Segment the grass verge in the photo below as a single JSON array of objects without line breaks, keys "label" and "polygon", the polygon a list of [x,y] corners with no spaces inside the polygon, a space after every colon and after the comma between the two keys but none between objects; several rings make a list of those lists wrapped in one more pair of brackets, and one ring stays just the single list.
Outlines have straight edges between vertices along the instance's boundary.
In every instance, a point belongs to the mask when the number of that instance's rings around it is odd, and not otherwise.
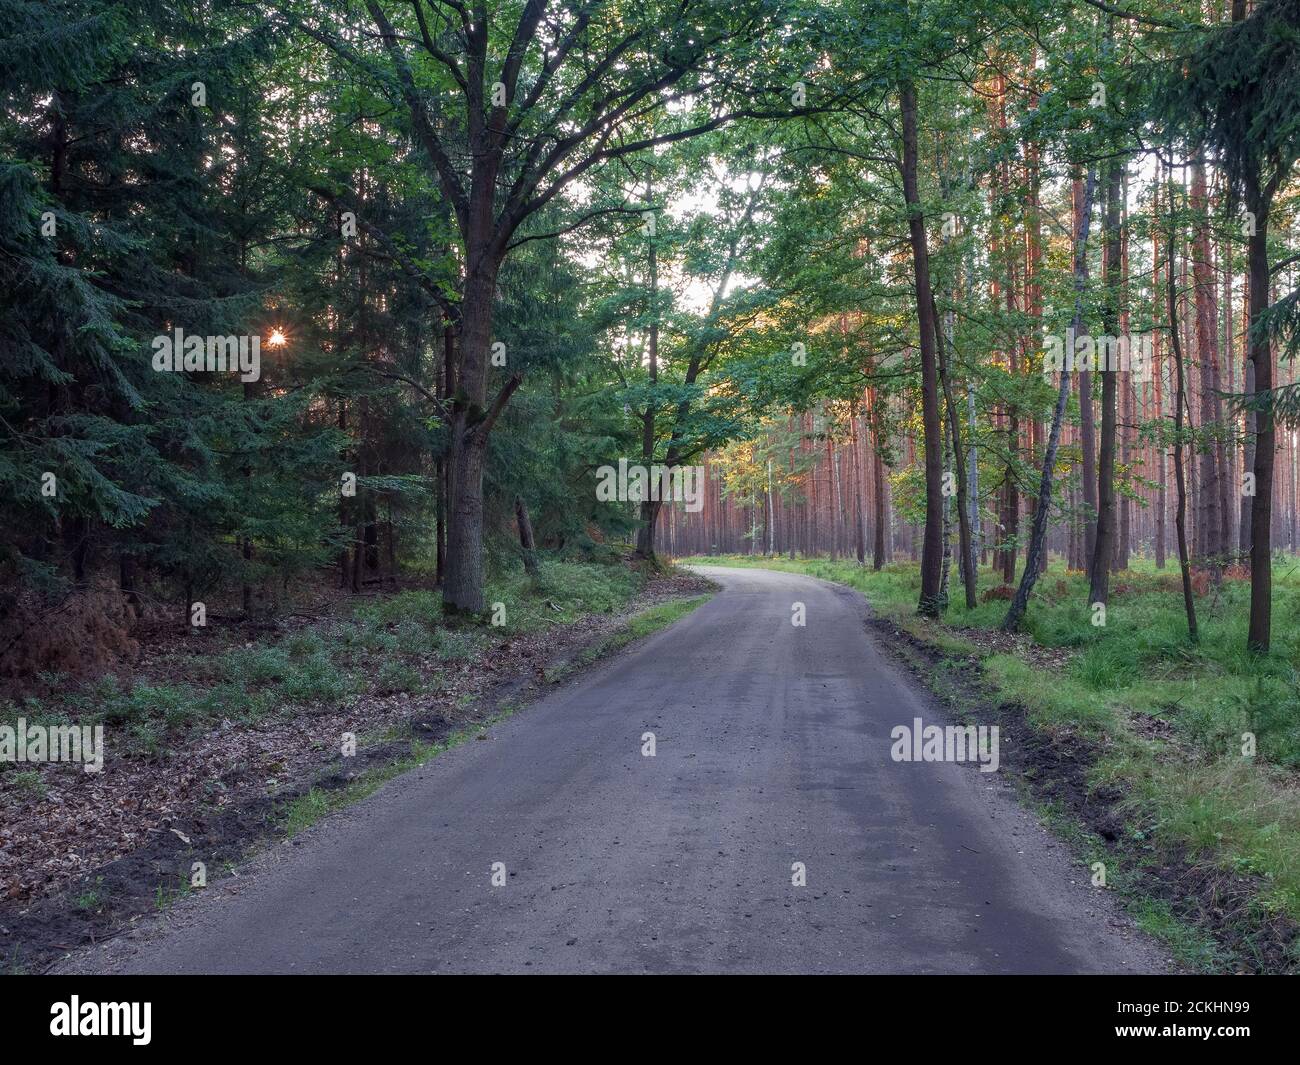
[{"label": "grass verge", "polygon": [[[499,707],[496,712],[482,723],[452,733],[442,741],[430,743],[413,738],[407,753],[388,762],[367,769],[341,788],[329,789],[314,787],[288,804],[280,816],[280,824],[285,836],[292,836],[310,827],[329,814],[368,797],[387,781],[410,770],[424,765],[431,758],[478,736],[515,713],[522,705],[513,701]],[[639,611],[617,626],[612,633],[582,649],[573,659],[545,675],[547,683],[554,683],[635,641],[665,628],[691,612],[710,597],[706,596],[669,600]]]}]

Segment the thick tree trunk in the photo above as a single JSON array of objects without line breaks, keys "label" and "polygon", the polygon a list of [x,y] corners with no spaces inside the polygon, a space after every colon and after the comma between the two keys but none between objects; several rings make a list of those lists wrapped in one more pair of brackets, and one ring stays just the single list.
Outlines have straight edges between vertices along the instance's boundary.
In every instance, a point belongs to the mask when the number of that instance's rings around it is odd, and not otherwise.
[{"label": "thick tree trunk", "polygon": [[[252,590],[247,578],[253,556],[253,546],[251,537],[242,537],[241,542],[241,554],[244,562],[243,573],[245,577],[241,584],[241,599],[243,616],[246,620],[252,616]],[[254,382],[245,382],[243,386],[243,398],[246,403],[250,403],[254,397]],[[246,464],[243,468],[243,475],[246,480],[251,480],[253,475],[251,464]],[[77,580],[82,580],[82,575],[79,571],[76,575]]]},{"label": "thick tree trunk", "polygon": [[[349,580],[349,550],[345,542],[339,552],[337,559],[339,570],[339,589],[347,587]],[[346,496],[340,491],[338,506],[338,518],[340,530],[350,527],[350,505]],[[347,409],[345,400],[340,398],[337,417],[337,427],[346,440],[347,424]],[[352,464],[348,460],[348,445],[345,443],[339,456],[345,468]]]},{"label": "thick tree trunk", "polygon": [[466,439],[463,413],[453,423],[454,438],[451,459],[451,501],[448,528],[447,565],[443,591],[444,606],[449,612],[478,614],[484,611],[483,582],[483,479],[487,441],[483,435],[471,432]]},{"label": "thick tree trunk", "polygon": [[[1242,506],[1240,491],[1242,466],[1237,441],[1237,421],[1235,413],[1225,425],[1227,434],[1224,446],[1224,467],[1223,488],[1225,501],[1223,545],[1231,563],[1240,554],[1238,540]],[[1218,252],[1222,289],[1221,307],[1223,316],[1222,333],[1223,338],[1222,365],[1226,373],[1226,387],[1228,395],[1235,395],[1238,390],[1234,340],[1233,293],[1233,247],[1231,241],[1220,239]]]},{"label": "thick tree trunk", "polygon": [[[1246,299],[1244,308],[1245,320],[1245,331],[1243,335],[1243,394],[1248,399],[1255,393],[1254,360],[1254,350],[1250,340],[1250,327],[1254,306],[1252,297],[1251,272],[1248,262]],[[1253,552],[1253,500],[1243,494],[1243,488],[1241,484],[1236,489],[1240,498],[1239,553],[1245,555]],[[1246,413],[1242,471],[1253,472],[1255,468],[1257,423],[1255,414],[1253,410]],[[1235,23],[1246,19],[1247,0],[1230,0],[1230,20]]]},{"label": "thick tree trunk", "polygon": [[1018,449],[1020,428],[1017,408],[1013,403],[1008,413],[1007,448],[1007,463],[1004,471],[1002,520],[1004,545],[1001,553],[1002,577],[1004,583],[1009,585],[1015,581],[1019,531],[1019,495],[1016,485],[1016,467],[1015,462]]},{"label": "thick tree trunk", "polygon": [[[1217,430],[1221,420],[1219,398],[1216,289],[1211,272],[1205,168],[1202,161],[1197,160],[1192,167],[1191,204],[1195,220],[1192,263],[1194,294],[1196,346],[1201,375],[1200,402],[1201,425],[1207,430]],[[1204,564],[1220,567],[1228,548],[1221,541],[1223,523],[1219,452],[1221,445],[1211,442],[1200,455],[1201,510],[1198,524]]]},{"label": "thick tree trunk", "polygon": [[662,501],[646,500],[640,501],[638,516],[640,524],[636,534],[635,557],[652,561],[657,558],[656,535],[659,514],[662,506]]},{"label": "thick tree trunk", "polygon": [[[1261,654],[1269,651],[1271,639],[1271,551],[1272,491],[1275,439],[1273,414],[1268,406],[1255,411],[1254,495],[1251,501],[1251,592],[1248,649]],[[1261,194],[1256,181],[1247,185],[1247,209],[1255,214],[1255,231],[1248,240],[1249,307],[1251,325],[1249,339],[1254,392],[1268,394],[1273,387],[1271,342],[1263,327],[1262,318],[1269,301],[1269,267],[1267,253],[1268,213],[1270,205]]]},{"label": "thick tree trunk", "polygon": [[887,486],[881,449],[882,445],[879,424],[879,416],[876,407],[879,401],[878,395],[872,395],[872,457],[873,479],[875,491],[874,503],[873,556],[873,570],[879,572],[886,561],[888,514]]},{"label": "thick tree trunk", "polygon": [[[1117,367],[1099,366],[1098,370],[1102,375],[1102,420],[1098,475],[1098,506],[1095,547],[1090,569],[1090,604],[1107,603],[1115,533],[1115,462],[1117,417]],[[1105,195],[1104,256],[1106,293],[1102,322],[1104,335],[1113,338],[1118,334],[1120,286],[1120,203],[1122,164],[1116,163],[1111,166]]]},{"label": "thick tree trunk", "polygon": [[480,267],[467,275],[459,335],[460,370],[452,403],[449,508],[447,562],[443,592],[444,609],[451,613],[481,614],[484,610],[483,527],[483,477],[490,426],[486,425],[487,373],[495,293],[496,265],[483,264],[480,258]]},{"label": "thick tree trunk", "polygon": [[918,155],[917,138],[917,109],[914,85],[905,80],[900,87],[903,133],[903,182],[913,256],[922,374],[922,412],[925,450],[926,516],[921,565],[921,587],[918,611],[926,616],[938,616],[941,609],[940,594],[943,553],[943,499],[942,492],[943,440],[939,412],[934,310],[924,220],[920,206],[917,178]]},{"label": "thick tree trunk", "polygon": [[[1025,233],[1024,295],[1023,304],[1026,314],[1041,330],[1042,312],[1042,288],[1039,278],[1042,249],[1040,193],[1040,145],[1032,138],[1024,142],[1025,180],[1028,201],[1024,219]],[[1046,428],[1041,417],[1034,417],[1029,424],[1029,462],[1033,462],[1039,446],[1045,442]],[[1026,372],[1032,372],[1030,349],[1026,342],[1023,355]],[[1039,567],[1045,572],[1049,559],[1049,550],[1043,549]],[[1029,56],[1029,69],[1033,69],[1037,56],[1036,49],[1031,48]],[[1030,96],[1030,108],[1038,107],[1039,98],[1036,92]]]},{"label": "thick tree trunk", "polygon": [[[851,416],[852,438],[852,465],[854,484],[855,540],[855,556],[860,567],[865,564],[865,519],[862,494],[863,468],[862,446],[859,419],[855,409]],[[770,500],[770,459],[769,461],[769,502]]]},{"label": "thick tree trunk", "polygon": [[[657,295],[658,275],[657,252],[654,236],[650,236],[648,251],[648,272],[649,322],[647,342],[648,366],[648,379],[651,393],[642,416],[642,440],[641,457],[648,472],[653,465],[656,439],[656,399],[654,393],[657,382],[659,329],[657,315]],[[652,560],[656,558],[655,535],[660,503],[646,499],[641,502],[639,516],[641,524],[637,534],[635,553],[638,558]],[[647,180],[647,202],[653,202],[653,185]]]},{"label": "thick tree trunk", "polygon": [[977,425],[976,412],[975,389],[973,382],[967,381],[967,421],[969,432],[967,458],[968,483],[967,494],[968,517],[971,533],[971,555],[972,577],[978,578],[978,561],[982,542],[979,494],[978,453],[975,442]]},{"label": "thick tree trunk", "polygon": [[[1084,506],[1086,511],[1083,529],[1083,541],[1085,565],[1090,577],[1093,558],[1095,553],[1098,503],[1096,454],[1097,449],[1092,376],[1090,369],[1086,367],[1079,372],[1080,432],[1082,456],[1082,491]],[[1081,179],[1076,176],[1074,180],[1074,201],[1079,202],[1082,196]]]},{"label": "thick tree trunk", "polygon": [[1080,439],[1082,454],[1082,493],[1085,510],[1083,541],[1085,564],[1090,576],[1096,541],[1098,503],[1097,456],[1097,438],[1092,394],[1093,388],[1091,370],[1085,369],[1079,372],[1079,387],[1081,416]]},{"label": "thick tree trunk", "polygon": [[[969,610],[977,606],[976,579],[967,496],[966,459],[962,446],[959,417],[952,387],[943,332],[936,330],[936,344],[940,376],[944,393],[955,473],[959,531],[959,571],[963,582],[965,605]],[[947,552],[947,536],[945,532],[945,552]]]},{"label": "thick tree trunk", "polygon": [[1175,295],[1175,223],[1172,186],[1170,181],[1170,207],[1167,275],[1167,311],[1175,370],[1175,382],[1174,461],[1177,499],[1176,503],[1175,524],[1185,609],[1190,639],[1194,642],[1199,638],[1191,580],[1191,570],[1186,531],[1186,489],[1182,445],[1183,412],[1187,405],[1184,382],[1184,369]]},{"label": "thick tree trunk", "polygon": [[[1131,373],[1132,362],[1120,383],[1118,419],[1118,431],[1119,462],[1126,471],[1132,470],[1133,444],[1135,429],[1135,387],[1136,377]],[[1124,350],[1128,350],[1131,323],[1128,307],[1129,262],[1128,183],[1125,169],[1122,182],[1120,235],[1121,259],[1120,285],[1121,303],[1119,315],[1121,334],[1124,338]],[[1129,569],[1132,529],[1132,501],[1127,494],[1119,494],[1117,499],[1118,515],[1118,537],[1112,559],[1112,572],[1120,572]]]},{"label": "thick tree trunk", "polygon": [[[450,465],[445,451],[439,458],[436,464],[438,486],[435,581],[441,587],[445,579],[450,501]],[[454,361],[455,346],[453,325],[448,315],[444,320],[443,333],[444,352],[442,372],[438,377],[442,386],[436,390],[439,398],[446,400],[453,396],[455,376]]]},{"label": "thick tree trunk", "polygon": [[[1131,381],[1126,378],[1120,385],[1119,436],[1119,460],[1123,468],[1131,471],[1133,462],[1130,428],[1134,423],[1134,395]],[[1112,559],[1112,572],[1120,572],[1129,569],[1132,537],[1132,502],[1129,496],[1121,494],[1117,500],[1119,513],[1117,546]]]},{"label": "thick tree trunk", "polygon": [[[1255,394],[1255,373],[1252,347],[1249,341],[1249,322],[1253,302],[1250,297],[1249,275],[1247,281],[1246,316],[1246,338],[1243,344],[1243,395],[1248,400]],[[1253,504],[1251,498],[1246,496],[1239,484],[1238,492],[1241,496],[1238,548],[1240,554],[1247,555],[1251,552],[1253,525]],[[1246,411],[1242,469],[1253,473],[1255,467],[1257,419],[1254,409]]]},{"label": "thick tree trunk", "polygon": [[[1156,499],[1154,521],[1154,543],[1155,565],[1159,570],[1166,566],[1167,514],[1167,465],[1165,449],[1157,444],[1155,451],[1155,459],[1158,464]],[[1155,420],[1163,424],[1164,414],[1163,383],[1164,370],[1160,335],[1158,331],[1153,342],[1154,363],[1152,369]],[[1155,291],[1159,291],[1161,281],[1160,274],[1158,238],[1153,228],[1152,252],[1153,256],[1153,286]]]}]

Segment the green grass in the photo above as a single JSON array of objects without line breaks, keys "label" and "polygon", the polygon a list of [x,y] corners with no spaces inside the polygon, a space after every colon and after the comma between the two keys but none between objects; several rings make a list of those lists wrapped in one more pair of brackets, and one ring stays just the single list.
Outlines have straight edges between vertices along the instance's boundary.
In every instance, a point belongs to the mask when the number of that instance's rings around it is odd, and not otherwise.
[{"label": "green grass", "polygon": [[585,615],[614,613],[630,600],[642,583],[641,575],[623,565],[598,565],[547,560],[540,563],[538,577],[534,582],[521,571],[514,571],[489,583],[486,593],[490,615],[492,605],[500,603],[503,609],[502,628],[507,632],[530,632],[545,629],[556,623],[569,623]]},{"label": "green grass", "polygon": [[1165,944],[1180,963],[1193,970],[1212,973],[1222,971],[1230,965],[1230,961],[1216,942],[1200,930],[1180,920],[1173,912],[1169,904],[1162,900],[1147,897],[1136,899],[1129,908],[1139,928]]},{"label": "green grass", "polygon": [[638,639],[665,628],[693,611],[709,599],[708,595],[684,599],[671,600],[651,607],[633,616],[627,623],[626,630],[629,640]]},{"label": "green grass", "polygon": [[[1261,908],[1300,920],[1300,581],[1295,568],[1279,567],[1274,586],[1274,647],[1268,656],[1249,655],[1245,648],[1249,586],[1233,579],[1197,599],[1200,642],[1189,641],[1176,567],[1160,571],[1140,559],[1131,570],[1114,575],[1105,626],[1093,626],[1085,577],[1054,564],[1038,582],[1023,629],[1036,645],[1066,659],[1058,671],[1007,652],[979,652],[986,678],[1002,701],[1023,706],[1032,725],[1046,730],[1068,729],[1105,740],[1106,757],[1094,768],[1091,783],[1118,785],[1128,796],[1125,807],[1130,824],[1158,845],[1220,868],[1259,876]],[[953,600],[940,624],[916,616],[920,572],[913,563],[891,564],[879,572],[844,561],[727,556],[680,560],[797,572],[848,585],[864,593],[876,611],[949,654],[970,654],[970,643],[1001,624],[1008,602],[995,598],[966,610],[955,570],[951,576]],[[1154,906],[1140,918],[1183,956],[1200,964],[1216,964],[1198,933],[1174,930],[1170,914]],[[1151,738],[1147,717],[1167,722],[1173,741]],[[1243,755],[1243,732],[1254,735],[1255,756]],[[981,593],[996,585],[987,570],[982,571]]]},{"label": "green grass", "polygon": [[1119,726],[1120,714],[1116,700],[1090,687],[1087,681],[1068,672],[1063,675],[1041,669],[1012,654],[992,654],[983,660],[985,675],[993,680],[995,688],[1007,702],[1014,702],[1026,708],[1031,723],[1042,727],[1077,726],[1090,735],[1112,732]]},{"label": "green grass", "polygon": [[430,628],[436,628],[441,624],[442,614],[441,596],[437,591],[421,590],[407,590],[392,596],[371,601],[358,606],[353,613],[357,621],[380,626],[397,624],[409,620],[414,620]]},{"label": "green grass", "polygon": [[[413,589],[360,602],[344,617],[321,627],[296,631],[276,641],[233,648],[221,654],[184,653],[172,661],[174,680],[121,682],[112,676],[74,686],[50,674],[42,679],[60,693],[54,697],[0,701],[0,722],[12,722],[22,715],[32,724],[103,724],[111,730],[118,753],[143,758],[161,757],[180,736],[227,720],[247,725],[272,716],[288,717],[307,709],[336,707],[361,694],[416,693],[438,682],[442,664],[471,660],[499,640],[521,632],[537,632],[590,615],[612,613],[628,602],[643,585],[644,575],[624,565],[542,560],[536,581],[516,566],[489,582],[487,600],[504,605],[504,625],[447,623],[439,592]],[[42,782],[5,774],[19,789],[39,788]]]},{"label": "green grass", "polygon": [[94,885],[85,889],[74,901],[75,908],[85,912],[93,911],[101,906],[104,900],[102,888],[103,876],[96,878]]},{"label": "green grass", "polygon": [[[1070,845],[1076,856],[1080,879],[1090,882],[1095,890],[1115,893],[1141,929],[1165,944],[1179,963],[1194,971],[1211,972],[1222,970],[1228,960],[1215,940],[1205,931],[1179,918],[1165,901],[1153,897],[1144,891],[1142,865],[1126,860],[1113,852],[1103,839],[1087,828],[1055,802],[1039,803],[1029,798],[1030,803],[1056,835]],[[1104,866],[1104,885],[1098,886],[1094,878],[1098,861]]]},{"label": "green grass", "polygon": [[379,694],[408,693],[419,692],[423,687],[423,679],[421,673],[416,669],[398,660],[388,660],[381,665],[376,678],[376,690]]},{"label": "green grass", "polygon": [[39,799],[45,798],[48,789],[38,770],[19,770],[15,768],[9,768],[16,763],[3,763],[7,781],[13,784],[18,792],[29,794]]},{"label": "green grass", "polygon": [[177,902],[190,895],[193,891],[188,879],[180,878],[178,886],[170,886],[163,884],[157,884],[155,892],[155,908],[160,912],[169,908]]},{"label": "green grass", "polygon": [[335,789],[313,788],[286,805],[280,816],[280,827],[287,836],[292,836],[307,829],[329,814],[368,797],[383,784],[408,770],[424,765],[431,757],[460,743],[482,729],[475,729],[469,732],[457,733],[442,743],[431,744],[418,740],[412,740],[407,754],[383,765],[370,768],[343,787]]},{"label": "green grass", "polygon": [[691,612],[711,597],[706,595],[687,599],[670,600],[648,608],[634,615],[603,639],[585,648],[571,660],[546,670],[544,675],[547,683],[556,683],[580,668],[608,655],[632,642],[665,628]]}]

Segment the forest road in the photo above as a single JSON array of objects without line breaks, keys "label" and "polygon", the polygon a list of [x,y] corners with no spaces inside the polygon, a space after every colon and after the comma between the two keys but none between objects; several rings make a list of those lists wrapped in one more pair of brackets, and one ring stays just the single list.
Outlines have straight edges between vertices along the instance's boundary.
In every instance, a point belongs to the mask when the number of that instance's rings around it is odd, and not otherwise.
[{"label": "forest road", "polygon": [[136,931],[63,962],[57,971],[161,973],[733,972],[1020,973],[1126,973],[1166,971],[1168,957],[1132,925],[1061,844],[1017,804],[1002,774],[952,762],[897,762],[890,758],[894,726],[945,722],[940,707],[883,653],[863,623],[868,608],[856,593],[809,578],[771,571],[700,566],[723,590],[679,622],[603,662],[490,730],[484,742],[464,742],[261,857]]}]

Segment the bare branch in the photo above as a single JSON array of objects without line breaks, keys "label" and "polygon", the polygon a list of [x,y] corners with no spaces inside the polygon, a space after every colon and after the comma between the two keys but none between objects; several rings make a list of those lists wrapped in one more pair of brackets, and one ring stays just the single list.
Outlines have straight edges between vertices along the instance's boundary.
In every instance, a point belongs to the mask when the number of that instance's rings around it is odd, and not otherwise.
[{"label": "bare branch", "polygon": [[422,397],[434,406],[439,416],[445,420],[449,420],[449,415],[442,399],[431,392],[423,385],[409,376],[393,369],[367,362],[360,365],[363,370],[376,376],[405,383],[416,390]]},{"label": "bare branch", "polygon": [[585,214],[569,225],[551,232],[528,235],[508,245],[508,251],[532,241],[551,239],[573,232],[595,218],[613,214],[620,214],[640,216],[644,213],[644,208],[619,206],[594,210]]},{"label": "bare branch", "polygon": [[491,430],[513,394],[521,384],[523,376],[521,372],[516,372],[507,381],[494,400],[485,418],[468,429],[466,434],[478,432],[486,436]]},{"label": "bare branch", "polygon": [[546,9],[546,0],[527,0],[503,65],[501,80],[505,87],[504,100],[502,104],[494,108],[489,123],[489,128],[496,133],[495,143],[500,144],[504,142],[506,131],[504,120],[510,104],[513,100],[521,65],[529,43],[535,35],[537,26]]},{"label": "bare branch", "polygon": [[1156,27],[1184,31],[1195,28],[1194,24],[1181,24],[1128,11],[1111,4],[1103,0],[1084,0],[1085,3],[1111,15]]},{"label": "bare branch", "polygon": [[464,76],[459,66],[452,57],[437,46],[429,30],[424,14],[421,0],[411,0],[411,4],[414,10],[421,33],[424,46],[428,53],[447,67],[463,92],[468,91]]}]

